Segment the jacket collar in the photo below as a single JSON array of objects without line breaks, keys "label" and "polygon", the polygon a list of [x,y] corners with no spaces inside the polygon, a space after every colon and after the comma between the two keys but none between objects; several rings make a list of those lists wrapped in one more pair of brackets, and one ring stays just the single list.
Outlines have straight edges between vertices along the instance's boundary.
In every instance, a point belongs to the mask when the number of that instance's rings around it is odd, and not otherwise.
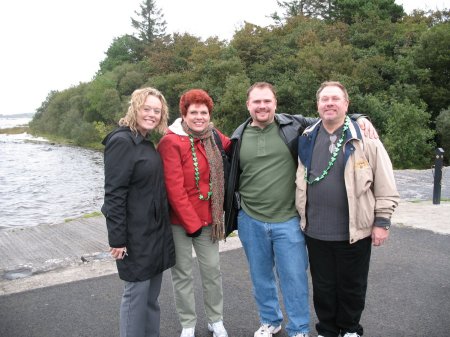
[{"label": "jacket collar", "polygon": [[[322,122],[320,119],[319,121],[305,129],[305,130],[301,137],[299,137],[298,148],[298,155],[300,160],[305,167],[310,170],[311,166],[312,154],[316,138],[319,130],[321,126]],[[346,132],[344,146],[345,156],[345,160],[347,160],[351,153],[353,148],[353,144],[349,141],[353,139],[356,140],[362,140],[362,134],[359,126],[356,121],[350,120],[349,128]]]},{"label": "jacket collar", "polygon": [[279,124],[280,125],[284,125],[291,124],[293,123],[292,119],[286,117],[285,115],[281,114],[275,114],[275,122]]},{"label": "jacket collar", "polygon": [[[356,121],[350,119],[350,123],[349,128],[346,132],[345,140],[346,142],[351,139],[355,139],[362,140],[362,135],[361,130],[359,126]],[[315,140],[318,131],[321,126],[322,122],[323,121],[319,120],[317,122],[310,126],[306,128],[302,136],[306,134],[306,135],[313,134],[314,140]]]},{"label": "jacket collar", "polygon": [[[250,116],[248,119],[235,130],[230,138],[231,139],[240,139],[244,131],[248,124],[252,122],[252,118]],[[281,114],[275,114],[274,121],[276,123],[283,126],[292,123],[292,119],[289,119],[285,116]]]}]

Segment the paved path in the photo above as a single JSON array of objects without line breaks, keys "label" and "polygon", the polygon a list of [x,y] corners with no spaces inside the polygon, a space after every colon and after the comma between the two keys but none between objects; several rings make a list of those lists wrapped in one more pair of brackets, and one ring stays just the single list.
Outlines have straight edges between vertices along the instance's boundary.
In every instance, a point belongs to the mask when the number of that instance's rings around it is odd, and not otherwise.
[{"label": "paved path", "polygon": [[[400,337],[440,337],[449,336],[450,326],[449,314],[450,310],[450,270],[449,266],[450,246],[450,235],[443,235],[424,230],[394,226],[389,243],[384,247],[373,249],[366,308],[362,318],[366,336],[373,337],[391,336]],[[118,336],[118,309],[123,286],[116,274],[42,288],[8,295],[0,296],[0,337],[105,337]],[[231,337],[250,337],[259,325],[253,298],[243,250],[241,248],[220,253],[224,287],[224,311],[225,323]],[[160,301],[162,309],[161,337],[178,337],[181,330],[175,311],[169,274],[165,273]],[[212,337],[206,328],[206,321],[202,303],[199,275],[196,269],[195,277],[198,320],[196,337]],[[311,304],[312,330],[316,319]],[[275,337],[286,337],[287,333],[283,330]]]},{"label": "paved path", "polygon": [[[106,226],[102,217],[80,219],[61,224],[0,231],[0,329],[0,337],[29,337],[76,336],[97,337],[118,335],[117,311],[122,285],[116,274],[115,264],[107,253]],[[431,170],[419,171],[412,170],[396,171],[397,184],[403,200],[394,214],[391,238],[385,247],[374,249],[368,294],[368,303],[363,319],[367,336],[450,336],[450,270],[449,265],[450,245],[450,171],[446,167],[442,187],[442,198],[446,200],[435,206],[431,203],[433,184]],[[244,256],[238,237],[234,237],[221,244],[225,300],[225,319],[231,336],[251,336],[258,324]],[[162,314],[162,336],[178,336],[180,329],[175,312],[168,275],[166,273],[161,296]],[[212,336],[207,331],[201,303],[197,303],[199,316],[197,337]],[[197,298],[201,298],[199,281],[197,272]],[[276,337],[286,336],[284,331]]]}]

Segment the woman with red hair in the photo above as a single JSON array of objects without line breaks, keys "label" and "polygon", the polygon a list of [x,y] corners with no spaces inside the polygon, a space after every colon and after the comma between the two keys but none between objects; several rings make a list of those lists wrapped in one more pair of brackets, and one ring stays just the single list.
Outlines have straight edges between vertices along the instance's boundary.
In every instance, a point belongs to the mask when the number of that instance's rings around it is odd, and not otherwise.
[{"label": "woman with red hair", "polygon": [[224,172],[221,152],[214,136],[214,131],[218,135],[225,151],[230,148],[230,140],[214,128],[210,120],[214,104],[211,98],[203,89],[192,89],[182,95],[179,104],[181,116],[171,126],[158,145],[158,150],[163,161],[165,180],[168,198],[171,207],[170,214],[176,254],[176,264],[171,270],[176,307],[183,330],[180,337],[194,337],[197,318],[195,309],[192,246],[196,252],[202,281],[205,311],[208,321],[208,329],[213,333],[213,337],[227,337],[228,335],[223,325],[223,296],[219,257],[219,241],[225,238],[223,210],[224,192]]}]

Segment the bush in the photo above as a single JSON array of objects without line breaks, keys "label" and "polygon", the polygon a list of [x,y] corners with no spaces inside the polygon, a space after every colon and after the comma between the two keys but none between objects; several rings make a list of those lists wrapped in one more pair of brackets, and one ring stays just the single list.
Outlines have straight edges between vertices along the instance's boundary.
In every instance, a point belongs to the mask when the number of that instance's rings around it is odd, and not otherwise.
[{"label": "bush", "polygon": [[447,165],[450,163],[449,156],[450,158],[450,106],[446,110],[442,110],[436,120],[436,129],[439,141],[440,146],[443,148],[446,153],[444,153],[444,160]]},{"label": "bush", "polygon": [[391,105],[391,112],[387,121],[387,130],[384,143],[393,163],[394,167],[398,169],[414,168],[419,169],[430,167],[435,144],[432,140],[434,136],[434,131],[429,128],[430,116],[424,109],[413,104],[407,100],[401,103],[394,101]]},{"label": "bush", "polygon": [[83,121],[78,124],[74,125],[71,133],[71,137],[76,145],[83,146],[92,143],[101,141],[101,138],[96,128],[93,124]]}]

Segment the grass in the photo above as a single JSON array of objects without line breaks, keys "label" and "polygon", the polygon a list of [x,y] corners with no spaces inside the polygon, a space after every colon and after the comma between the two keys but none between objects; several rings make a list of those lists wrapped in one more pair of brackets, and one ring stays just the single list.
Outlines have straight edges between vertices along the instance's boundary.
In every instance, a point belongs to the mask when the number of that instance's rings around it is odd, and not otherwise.
[{"label": "grass", "polygon": [[41,137],[47,139],[50,143],[67,146],[79,147],[84,149],[99,150],[103,150],[104,148],[100,141],[96,142],[89,143],[81,145],[77,144],[72,140],[59,136],[51,134],[40,133],[38,132],[33,132],[32,135],[36,137]]},{"label": "grass", "polygon": [[[414,199],[412,200],[408,200],[408,202],[415,203],[420,203],[426,201],[432,201],[432,199],[426,200],[418,199]],[[440,201],[443,202],[450,202],[450,198],[441,198]]]},{"label": "grass", "polygon": [[3,134],[20,134],[25,133],[29,131],[29,127],[27,126],[19,126],[15,127],[2,129],[0,129],[0,133]]},{"label": "grass", "polygon": [[80,216],[82,217],[74,218],[68,218],[64,220],[65,223],[73,221],[79,219],[85,219],[97,217],[102,216],[102,213],[98,211],[95,211],[90,213]]}]

